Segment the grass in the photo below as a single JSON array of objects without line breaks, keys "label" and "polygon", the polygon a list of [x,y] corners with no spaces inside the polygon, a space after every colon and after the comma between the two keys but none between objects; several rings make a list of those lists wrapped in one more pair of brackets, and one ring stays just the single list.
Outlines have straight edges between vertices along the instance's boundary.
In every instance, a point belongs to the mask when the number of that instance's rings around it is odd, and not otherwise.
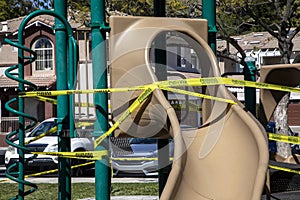
[{"label": "grass", "polygon": [[[158,195],[158,183],[112,183],[111,196],[136,195]],[[49,199],[53,200],[58,199],[58,188],[57,184],[53,184],[39,183],[38,186],[38,190],[31,194],[25,197],[25,199],[37,200],[44,199]],[[95,187],[94,183],[72,183],[72,199],[76,200],[77,199],[87,198],[91,197],[95,197]],[[14,183],[0,183],[0,200],[6,200],[12,197],[17,194],[18,189],[18,185]],[[25,189],[29,189],[26,186]]]}]

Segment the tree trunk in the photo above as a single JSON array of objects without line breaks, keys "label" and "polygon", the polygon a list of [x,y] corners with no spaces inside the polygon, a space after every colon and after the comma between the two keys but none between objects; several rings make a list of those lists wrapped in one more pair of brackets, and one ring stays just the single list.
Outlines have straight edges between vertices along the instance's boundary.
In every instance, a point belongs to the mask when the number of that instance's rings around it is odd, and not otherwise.
[{"label": "tree trunk", "polygon": [[[279,103],[274,113],[274,117],[276,125],[276,133],[282,134],[284,135],[288,135],[288,127],[287,118],[288,120],[287,111],[287,107],[289,100],[289,94],[286,94]],[[289,157],[291,154],[291,150],[290,145],[289,143],[277,142],[277,154],[282,157],[285,158]]]},{"label": "tree trunk", "polygon": [[[276,125],[276,133],[282,134],[284,135],[288,135],[288,117],[287,113],[290,94],[286,94],[279,103],[275,110],[274,114],[274,118]],[[290,59],[291,49],[293,46],[292,42],[287,39],[287,38],[284,37],[280,39],[278,41],[280,51],[282,56],[281,63],[289,64],[290,63]],[[289,143],[287,143],[277,142],[277,155],[282,156],[280,157],[286,158],[290,156],[291,154],[291,148]]]},{"label": "tree trunk", "polygon": [[290,60],[291,54],[293,48],[293,44],[289,39],[284,37],[280,37],[280,39],[278,41],[279,49],[281,56],[281,63],[288,64],[290,64]]}]

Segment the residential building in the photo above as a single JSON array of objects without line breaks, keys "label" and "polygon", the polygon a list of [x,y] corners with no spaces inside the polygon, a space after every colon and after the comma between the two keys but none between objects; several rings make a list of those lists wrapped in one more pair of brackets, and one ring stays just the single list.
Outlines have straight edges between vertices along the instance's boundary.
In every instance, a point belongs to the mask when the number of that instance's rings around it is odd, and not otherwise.
[{"label": "residential building", "polygon": [[[33,50],[37,53],[37,58],[35,62],[24,67],[24,79],[35,84],[38,88],[38,90],[56,90],[56,69],[55,50],[56,46],[54,24],[55,24],[53,16],[41,15],[40,16],[33,18],[26,26],[23,34],[25,39],[25,46]],[[10,45],[3,40],[6,38],[14,42],[18,42],[18,29],[24,17],[18,17],[20,18],[10,19],[0,23],[0,107],[0,133],[5,133],[16,129],[18,117],[13,113],[5,110],[5,103],[10,99],[18,96],[18,82],[15,81],[6,77],[5,72],[9,67],[18,64],[18,48]],[[81,89],[87,89],[93,86],[86,80],[90,80],[91,74],[87,69],[91,67],[90,42],[90,29],[80,24],[73,21],[70,21],[75,38],[79,47],[79,62],[78,69],[80,72],[81,77],[77,77],[82,81],[75,86]],[[39,122],[56,115],[56,106],[50,103],[39,101],[33,98],[25,98],[25,113],[33,115]],[[75,97],[80,101],[88,99],[92,100],[91,95],[81,95],[81,97]],[[32,90],[29,85],[25,85],[25,91],[29,91]],[[91,111],[92,113],[94,108],[82,108]],[[17,104],[12,104],[12,108],[17,108]],[[27,52],[24,56],[29,56]]]},{"label": "residential building", "polygon": [[[238,43],[247,55],[253,57],[255,60],[255,64],[258,70],[259,70],[261,66],[266,65],[279,64],[281,58],[277,40],[267,32],[255,32],[233,37]],[[298,114],[300,111],[300,95],[295,93],[291,93],[290,102],[288,109],[288,122],[291,127],[300,126],[300,115]],[[243,66],[235,63],[230,60],[220,59],[219,58],[220,64],[221,73],[239,72],[243,72]],[[240,53],[231,45],[229,45],[226,41],[222,40],[217,40],[217,47],[218,51],[227,52],[229,51],[231,55],[233,55],[241,57]],[[293,40],[294,45],[293,50],[291,56],[290,63],[293,63],[294,59],[300,52],[300,33]],[[230,90],[237,96],[240,101],[244,101],[244,89],[240,87],[231,87]],[[239,75],[232,75],[233,78],[243,79],[243,76]],[[257,104],[259,101],[259,90],[257,90]]]}]

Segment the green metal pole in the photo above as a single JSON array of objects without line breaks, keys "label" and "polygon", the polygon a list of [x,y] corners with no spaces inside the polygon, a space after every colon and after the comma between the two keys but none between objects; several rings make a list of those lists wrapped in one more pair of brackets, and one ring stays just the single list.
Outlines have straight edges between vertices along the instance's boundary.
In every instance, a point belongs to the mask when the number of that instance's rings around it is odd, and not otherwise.
[{"label": "green metal pole", "polygon": [[[92,49],[93,71],[93,87],[98,89],[103,88],[107,88],[107,79],[106,56],[106,47],[105,40],[106,36],[105,17],[105,0],[91,0],[91,20],[92,42]],[[95,188],[96,200],[110,200],[110,170],[109,166],[108,157],[106,156],[101,160],[95,161]],[[94,95],[94,102],[96,109],[96,114],[97,118],[94,127],[94,136],[97,137],[105,133],[108,129],[108,100],[107,93],[99,93]],[[95,150],[108,150],[108,139],[105,139],[99,146],[95,147]]]},{"label": "green metal pole", "polygon": [[[25,153],[23,149],[19,149],[19,164],[18,162],[19,174],[18,179],[23,181],[19,182],[18,189],[18,198],[19,200],[23,200],[24,198],[24,177],[25,157]],[[24,137],[25,131],[25,127],[24,118],[21,114],[19,117],[19,134],[18,132],[19,138],[19,145],[23,147],[24,145],[25,147],[25,135]],[[18,69],[19,78],[24,79],[24,54],[22,49],[18,49],[18,58],[19,62]],[[24,113],[24,98],[22,98],[18,97],[18,102],[19,112]],[[25,91],[24,88],[24,83],[20,82],[19,83],[19,91]],[[23,40],[20,36],[20,33],[18,39],[21,40],[19,43],[24,44]]]},{"label": "green metal pole", "polygon": [[[63,90],[68,89],[68,83],[67,60],[67,37],[66,30],[63,24],[57,19],[55,19],[55,23],[56,49],[56,63],[57,85],[57,90]],[[57,113],[59,126],[58,135],[59,133],[58,142],[58,148],[59,152],[70,152],[70,139],[67,134],[68,124],[67,119],[68,121],[69,107],[68,103],[69,101],[68,96],[64,95],[57,97]],[[70,159],[64,158],[59,157],[59,173],[58,200],[71,200],[71,170]],[[67,0],[54,0],[54,7],[55,11],[65,18],[67,17]]]},{"label": "green metal pole", "polygon": [[208,21],[208,43],[215,54],[216,54],[216,35],[217,31],[216,26],[216,1],[214,0],[203,0],[202,3],[202,18],[207,19]]},{"label": "green metal pole", "polygon": [[166,15],[165,16],[166,10],[166,0],[154,0],[154,16],[159,17],[165,17]]},{"label": "green metal pole", "polygon": [[[245,106],[255,117],[256,115],[256,89],[254,88],[245,87],[244,89],[245,97]],[[252,57],[246,57],[245,60],[246,64],[247,62],[247,67],[245,67],[244,72],[244,80],[251,81],[256,81],[255,75],[256,69],[257,71],[255,64],[255,59]]]},{"label": "green metal pole", "polygon": [[[157,143],[158,151],[158,167],[159,189],[159,196],[161,195],[165,186],[170,172],[169,159],[169,140],[167,139],[158,139]],[[167,80],[167,63],[166,56],[167,58],[166,51],[166,36],[163,32],[162,34],[158,35],[155,42],[155,72],[157,77],[159,81],[163,80]],[[154,0],[154,16],[159,17],[165,17],[166,9],[166,1],[164,0]],[[167,94],[164,95],[167,96]]]}]

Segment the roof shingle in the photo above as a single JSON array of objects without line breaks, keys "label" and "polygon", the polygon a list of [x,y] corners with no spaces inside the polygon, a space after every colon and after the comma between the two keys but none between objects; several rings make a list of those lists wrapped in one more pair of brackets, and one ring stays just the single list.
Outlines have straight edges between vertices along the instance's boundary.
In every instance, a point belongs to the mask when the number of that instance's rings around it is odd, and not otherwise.
[{"label": "roof shingle", "polygon": [[[25,80],[29,81],[40,87],[43,86],[49,86],[54,84],[56,80],[56,76],[52,75],[54,76],[31,76],[25,77]],[[5,76],[0,76],[0,88],[13,88],[18,87],[18,82],[9,78]]]}]

